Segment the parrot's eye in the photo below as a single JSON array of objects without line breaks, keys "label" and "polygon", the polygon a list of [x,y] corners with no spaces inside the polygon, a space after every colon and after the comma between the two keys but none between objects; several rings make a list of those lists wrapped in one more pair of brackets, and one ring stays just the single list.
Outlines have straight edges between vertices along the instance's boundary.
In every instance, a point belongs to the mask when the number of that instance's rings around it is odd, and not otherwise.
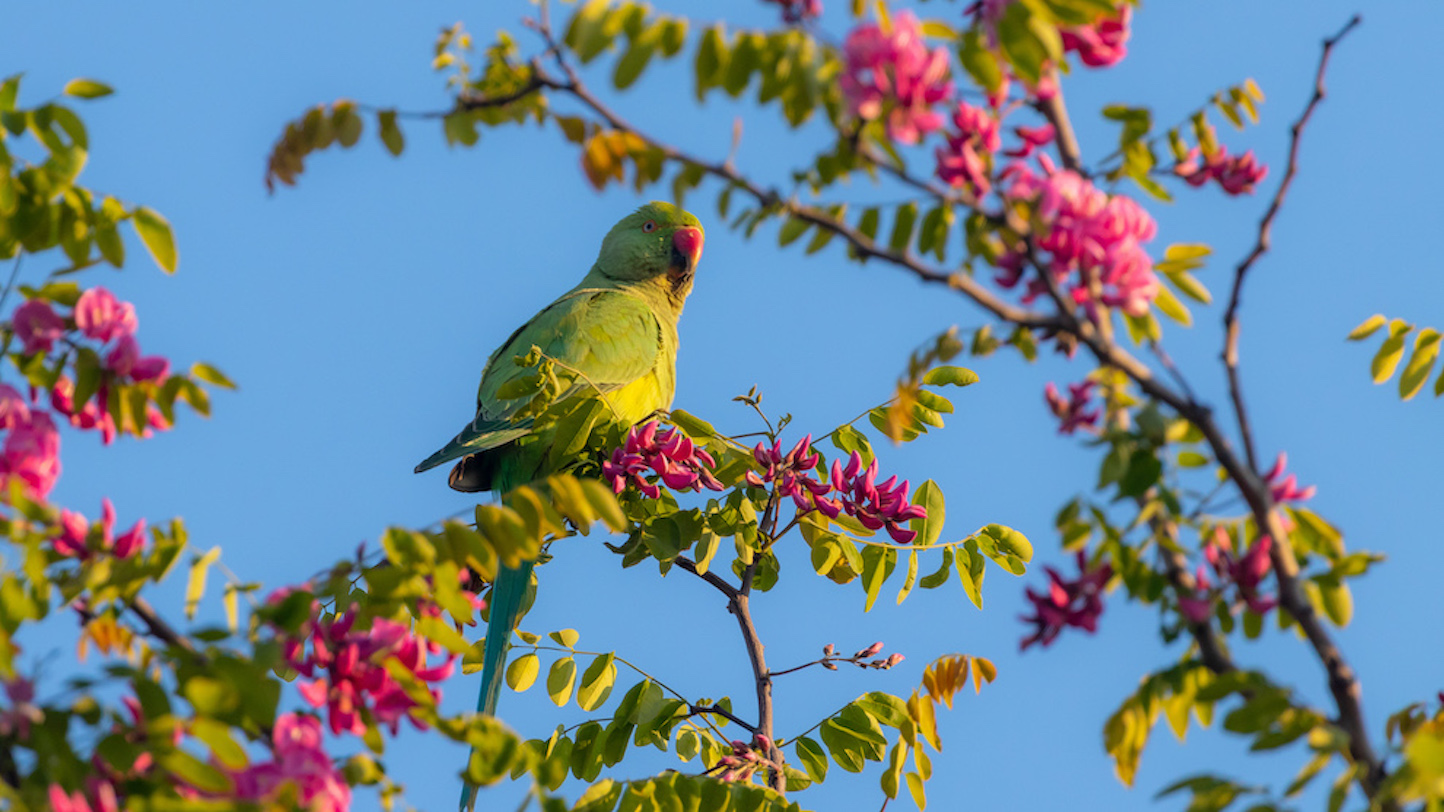
[{"label": "parrot's eye", "polygon": [[651,233],[657,229],[657,223],[653,220],[647,220],[642,226],[642,230],[646,233]]}]

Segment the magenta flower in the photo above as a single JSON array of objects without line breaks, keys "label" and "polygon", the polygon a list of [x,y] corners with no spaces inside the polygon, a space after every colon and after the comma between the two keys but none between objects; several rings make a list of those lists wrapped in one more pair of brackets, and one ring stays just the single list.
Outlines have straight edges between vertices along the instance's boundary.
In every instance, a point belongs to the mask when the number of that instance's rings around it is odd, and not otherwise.
[{"label": "magenta flower", "polygon": [[953,87],[949,74],[947,49],[943,48],[929,49],[924,42],[918,20],[911,12],[903,12],[893,19],[890,32],[884,32],[877,23],[862,24],[849,34],[844,44],[844,72],[839,82],[851,113],[859,119],[870,121],[885,117],[888,136],[899,143],[917,144],[923,135],[942,128],[943,118],[932,107],[952,96]]},{"label": "magenta flower", "polygon": [[1200,186],[1214,179],[1228,195],[1253,194],[1258,183],[1266,177],[1269,168],[1259,164],[1251,150],[1239,156],[1230,156],[1222,146],[1204,160],[1200,158],[1201,150],[1195,147],[1184,160],[1175,165],[1172,171],[1192,186]]},{"label": "magenta flower", "polygon": [[290,786],[294,792],[298,807],[313,812],[347,812],[351,799],[351,791],[344,778],[322,747],[320,720],[308,715],[290,713],[279,716],[273,731],[273,755],[270,761],[253,764],[231,776],[235,783],[235,800],[261,804],[278,799],[285,787]]},{"label": "magenta flower", "polygon": [[1214,602],[1214,595],[1211,583],[1203,567],[1199,565],[1195,578],[1195,594],[1184,595],[1180,593],[1178,597],[1178,607],[1182,615],[1193,623],[1206,623],[1212,614]]},{"label": "magenta flower", "polygon": [[1280,452],[1273,467],[1263,477],[1269,486],[1272,499],[1277,504],[1288,502],[1301,502],[1312,498],[1316,493],[1316,486],[1309,486],[1305,488],[1299,488],[1296,474],[1283,475],[1288,461],[1286,453]]},{"label": "magenta flower", "polygon": [[19,480],[30,498],[40,500],[45,498],[53,487],[61,471],[59,455],[59,434],[51,417],[47,413],[28,409],[28,419],[22,422],[18,411],[11,405],[7,419],[10,423],[8,433],[0,450],[0,489],[7,488],[12,481]]},{"label": "magenta flower", "polygon": [[108,781],[93,776],[86,780],[86,788],[84,792],[78,791],[67,794],[59,784],[50,784],[48,791],[50,812],[119,812],[120,808],[119,800],[115,787]]},{"label": "magenta flower", "polygon": [[1089,25],[1062,28],[1059,32],[1065,52],[1070,51],[1076,52],[1083,63],[1091,67],[1108,67],[1118,63],[1127,55],[1126,43],[1129,37],[1132,8],[1130,4],[1124,2],[1115,11],[1115,15],[1102,17]]},{"label": "magenta flower", "polygon": [[1001,146],[998,120],[989,112],[961,101],[953,116],[956,132],[947,135],[947,148],[940,147],[936,150],[937,166],[936,175],[943,181],[954,187],[969,186],[976,195],[985,195],[991,188],[990,173],[993,155]]},{"label": "magenta flower", "polygon": [[815,478],[816,470],[822,457],[811,449],[811,436],[809,433],[784,455],[779,440],[769,449],[761,442],[753,449],[753,457],[763,469],[762,475],[749,470],[744,479],[755,487],[763,487],[768,483],[776,482],[778,495],[792,499],[800,514],[816,509],[834,519],[843,509],[838,502],[826,497],[833,487]]},{"label": "magenta flower", "polygon": [[1050,124],[1045,124],[1037,127],[1015,127],[1013,131],[1020,143],[1013,149],[1003,151],[1003,155],[1015,158],[1026,158],[1030,156],[1037,150],[1053,142],[1056,134],[1054,127]]},{"label": "magenta flower", "polygon": [[31,411],[29,403],[17,390],[7,384],[0,384],[0,430],[12,429],[29,423],[31,419]]},{"label": "magenta flower", "polygon": [[109,291],[101,286],[85,291],[76,302],[73,313],[76,325],[84,335],[103,343],[125,336],[133,335],[137,328],[138,322],[133,305],[116,299]]},{"label": "magenta flower", "polygon": [[1067,580],[1053,567],[1044,568],[1050,579],[1047,594],[1038,594],[1031,588],[1026,588],[1026,597],[1033,604],[1034,614],[1020,618],[1035,626],[1034,633],[1021,641],[1020,649],[1025,649],[1037,642],[1047,648],[1065,627],[1080,628],[1090,633],[1096,631],[1098,618],[1103,611],[1102,591],[1112,574],[1110,565],[1102,563],[1090,571],[1084,552],[1078,551],[1077,564],[1081,574],[1076,579]]},{"label": "magenta flower", "polygon": [[[108,445],[116,438],[117,430],[113,418],[101,405],[107,401],[107,388],[103,383],[96,395],[77,411],[73,401],[74,385],[68,377],[62,376],[57,381],[50,395],[51,407],[58,413],[67,418],[72,426],[85,430],[99,430],[103,444]],[[154,407],[148,407],[147,414],[148,423],[153,427],[162,429],[170,427]]]},{"label": "magenta flower", "polygon": [[906,545],[916,539],[917,532],[904,527],[909,520],[928,517],[925,507],[910,504],[908,500],[909,482],[893,476],[880,483],[875,482],[878,472],[878,463],[876,458],[863,470],[860,455],[854,450],[846,467],[835,459],[831,469],[831,485],[839,494],[842,508],[870,530],[885,529],[893,541]]},{"label": "magenta flower", "polygon": [[1094,382],[1089,379],[1079,383],[1069,384],[1069,398],[1063,399],[1054,383],[1049,382],[1045,387],[1045,397],[1051,412],[1060,419],[1059,434],[1071,434],[1081,427],[1090,430],[1095,430],[1100,416],[1099,410],[1087,408],[1092,397]]},{"label": "magenta flower", "polygon": [[1240,599],[1255,613],[1264,614],[1276,606],[1278,602],[1272,597],[1262,595],[1260,591],[1263,581],[1271,569],[1270,554],[1273,542],[1269,535],[1260,536],[1242,557],[1237,558],[1233,555],[1231,538],[1223,527],[1215,529],[1214,537],[1204,547],[1204,556],[1224,583],[1232,583],[1236,588]]},{"label": "magenta flower", "polygon": [[[113,535],[115,516],[113,505],[107,497],[102,499],[102,517],[99,523],[98,542],[94,549],[112,554],[117,558],[125,559],[134,555],[144,547],[146,522],[142,517],[130,529],[117,537]],[[86,560],[91,557],[92,550],[89,540],[92,528],[88,519],[78,512],[62,509],[59,518],[60,534],[51,540],[54,551],[64,557]]]},{"label": "magenta flower", "polygon": [[[1129,197],[1107,195],[1086,179],[1069,170],[1055,170],[1045,153],[1038,157],[1048,174],[1039,177],[1023,161],[1015,161],[1000,174],[1006,185],[1002,193],[1012,200],[1033,200],[1039,225],[1038,248],[1047,252],[1047,269],[1073,300],[1095,315],[1097,304],[1116,307],[1133,316],[1144,316],[1159,288],[1151,259],[1141,245],[1156,236],[1156,224],[1150,215]],[[1042,280],[1029,279],[1023,300],[1028,303],[1047,290]],[[1021,260],[1018,256],[1015,274],[1000,274],[996,280],[1005,287],[1012,287],[1022,280]]]},{"label": "magenta flower", "polygon": [[[315,708],[326,706],[329,726],[333,733],[350,732],[359,736],[364,735],[370,722],[387,725],[395,735],[402,717],[410,717],[414,726],[425,728],[409,712],[417,704],[385,668],[384,663],[394,657],[422,683],[440,682],[451,675],[454,665],[454,654],[438,665],[427,665],[427,654],[439,652],[440,646],[415,636],[407,625],[378,617],[365,632],[353,630],[357,612],[352,608],[342,615],[329,617],[308,624],[311,648],[307,655],[303,640],[283,639],[282,652],[296,672],[315,680],[297,686],[303,698]],[[428,688],[435,700],[440,701],[440,690]]]},{"label": "magenta flower", "polygon": [[659,423],[652,421],[644,425],[631,427],[622,446],[614,450],[611,458],[602,464],[602,476],[611,482],[614,492],[621,494],[630,482],[649,498],[657,499],[660,495],[659,481],[671,490],[709,489],[719,491],[725,488],[711,473],[716,464],[712,456],[698,446],[680,430],[672,427],[659,431]]},{"label": "magenta flower", "polygon": [[822,0],[767,0],[781,6],[782,18],[785,23],[795,25],[813,19],[819,18],[823,12]]},{"label": "magenta flower", "polygon": [[12,326],[15,336],[21,340],[24,353],[50,352],[55,342],[65,334],[65,321],[57,315],[48,303],[42,300],[30,299],[13,311]]},{"label": "magenta flower", "polygon": [[105,357],[105,366],[111,372],[121,378],[139,382],[163,380],[169,373],[169,361],[162,356],[141,356],[139,346],[134,337],[127,334],[120,337]]}]

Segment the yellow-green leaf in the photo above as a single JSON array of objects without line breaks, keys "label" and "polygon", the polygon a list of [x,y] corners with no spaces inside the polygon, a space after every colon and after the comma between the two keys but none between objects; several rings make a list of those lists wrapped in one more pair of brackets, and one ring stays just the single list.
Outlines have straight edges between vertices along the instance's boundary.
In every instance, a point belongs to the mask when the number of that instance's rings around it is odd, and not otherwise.
[{"label": "yellow-green leaf", "polygon": [[565,706],[571,697],[576,675],[576,668],[574,660],[570,657],[566,657],[554,663],[549,672],[547,682],[547,691],[552,701],[559,707]]},{"label": "yellow-green leaf", "polygon": [[511,689],[518,692],[523,692],[529,689],[534,683],[539,674],[540,668],[540,661],[538,655],[534,653],[527,653],[516,659],[508,666],[506,673],[506,682]]},{"label": "yellow-green leaf", "polygon": [[1439,352],[1440,333],[1432,328],[1424,328],[1416,337],[1413,355],[1401,375],[1399,383],[1400,396],[1404,400],[1409,400],[1422,390],[1431,372]]},{"label": "yellow-green leaf", "polygon": [[70,81],[63,87],[63,94],[84,99],[93,99],[103,97],[111,94],[114,90],[108,85],[92,79],[78,78]]},{"label": "yellow-green leaf", "polygon": [[1368,337],[1386,324],[1387,320],[1383,314],[1375,314],[1367,319],[1352,330],[1347,336],[1347,340],[1356,341],[1361,340]]},{"label": "yellow-green leaf", "polygon": [[132,211],[132,222],[137,233],[159,267],[168,273],[173,273],[177,266],[177,251],[174,236],[170,225],[166,219],[154,210],[141,206]]}]

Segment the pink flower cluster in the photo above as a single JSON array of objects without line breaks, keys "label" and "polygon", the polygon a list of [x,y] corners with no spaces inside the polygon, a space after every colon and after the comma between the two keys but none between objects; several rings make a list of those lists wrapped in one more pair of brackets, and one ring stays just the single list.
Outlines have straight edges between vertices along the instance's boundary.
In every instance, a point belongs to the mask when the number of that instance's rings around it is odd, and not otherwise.
[{"label": "pink flower cluster", "polygon": [[822,0],[767,0],[781,6],[783,21],[788,24],[799,24],[805,21],[819,18],[823,12]]},{"label": "pink flower cluster", "polygon": [[58,784],[50,784],[48,791],[50,812],[120,812],[120,801],[115,787],[111,782],[92,775],[86,782],[85,790],[68,793]]},{"label": "pink flower cluster", "polygon": [[828,643],[823,649],[823,657],[819,662],[825,669],[837,671],[836,662],[846,662],[851,663],[861,668],[869,668],[883,670],[889,669],[901,663],[906,657],[900,653],[894,653],[885,658],[870,659],[875,657],[883,651],[884,643],[879,641],[849,657],[843,657],[837,654],[835,646]]},{"label": "pink flower cluster", "polygon": [[20,481],[26,494],[31,499],[42,500],[49,494],[61,472],[59,433],[50,415],[32,406],[12,387],[0,383],[0,429],[7,432],[0,450],[0,489],[7,489],[12,481]]},{"label": "pink flower cluster", "polygon": [[145,546],[145,519],[138,519],[133,526],[118,537],[113,536],[115,513],[112,503],[107,497],[102,502],[102,513],[95,544],[91,544],[92,528],[91,522],[79,512],[62,509],[60,513],[60,534],[51,540],[55,552],[63,557],[87,560],[97,552],[104,552],[121,559],[132,557]]},{"label": "pink flower cluster", "polygon": [[[128,381],[162,381],[169,373],[169,362],[160,356],[142,356],[134,334],[138,325],[133,305],[118,300],[105,288],[97,287],[85,291],[78,299],[71,314],[75,327],[86,337],[111,346],[103,357],[105,368],[120,379]],[[31,299],[17,308],[12,318],[12,327],[27,354],[51,351],[56,341],[60,340],[68,330],[67,322],[45,300]]]},{"label": "pink flower cluster", "polygon": [[1259,164],[1251,150],[1236,156],[1230,156],[1223,147],[1219,147],[1212,155],[1201,158],[1201,150],[1195,147],[1185,160],[1175,165],[1172,171],[1192,186],[1199,187],[1214,179],[1226,193],[1234,196],[1254,193],[1257,184],[1266,177],[1268,170],[1267,166]]},{"label": "pink flower cluster", "polygon": [[953,94],[947,50],[942,47],[929,49],[925,43],[918,20],[911,12],[903,12],[892,19],[890,32],[875,23],[864,24],[851,31],[843,44],[844,72],[840,80],[840,86],[853,115],[865,122],[885,117],[888,137],[902,144],[917,144],[923,135],[942,128],[943,117],[932,108]]},{"label": "pink flower cluster", "polygon": [[[326,706],[329,726],[333,733],[348,732],[363,736],[370,722],[387,725],[395,735],[400,721],[417,704],[383,665],[393,657],[423,683],[436,683],[449,677],[454,670],[454,654],[438,665],[427,665],[427,655],[441,652],[440,645],[414,635],[407,625],[378,617],[366,631],[355,630],[356,612],[354,606],[342,615],[311,619],[298,637],[282,636],[282,654],[293,669],[314,681],[297,686],[303,698],[316,709]],[[271,596],[272,603],[284,598],[289,591],[281,590]],[[439,702],[440,691],[429,687],[432,696]],[[312,609],[319,615],[319,603]],[[423,726],[412,717],[413,725]],[[307,652],[307,636],[311,645]]]},{"label": "pink flower cluster", "polygon": [[897,543],[910,544],[918,534],[904,526],[909,520],[927,517],[926,509],[908,502],[909,482],[893,476],[882,482],[876,482],[879,470],[876,458],[864,468],[861,455],[854,451],[845,467],[839,459],[833,461],[828,481],[820,481],[812,475],[821,461],[820,455],[811,449],[811,435],[807,435],[784,455],[778,440],[770,449],[760,442],[753,450],[754,459],[765,469],[761,475],[751,471],[746,474],[746,482],[758,488],[775,481],[779,495],[790,497],[801,514],[815,509],[832,519],[845,512],[870,530],[884,529]]},{"label": "pink flower cluster", "polygon": [[961,101],[952,118],[956,131],[947,135],[947,146],[936,149],[937,166],[936,175],[943,181],[953,187],[968,187],[978,196],[986,195],[991,188],[990,178],[993,156],[1002,146],[998,120],[992,113]]},{"label": "pink flower cluster", "polygon": [[1077,564],[1081,574],[1076,578],[1068,581],[1053,567],[1045,567],[1050,581],[1047,594],[1038,594],[1031,588],[1026,589],[1026,597],[1033,604],[1034,614],[1020,618],[1035,626],[1034,633],[1021,641],[1020,650],[1040,642],[1046,648],[1065,627],[1081,628],[1091,633],[1096,630],[1098,618],[1103,611],[1102,590],[1112,574],[1111,566],[1104,562],[1090,571],[1084,552],[1078,551]]},{"label": "pink flower cluster", "polygon": [[294,790],[298,807],[313,812],[345,812],[351,803],[351,790],[322,746],[322,733],[319,719],[308,715],[290,713],[279,716],[273,731],[272,760],[253,764],[231,776],[235,783],[235,800],[263,804],[278,797],[285,786],[290,785]]},{"label": "pink flower cluster", "polygon": [[[710,473],[716,461],[680,430],[672,427],[660,431],[656,420],[639,427],[634,426],[628,433],[623,445],[613,451],[611,458],[602,465],[603,477],[611,481],[614,492],[621,494],[630,482],[649,498],[659,498],[660,492],[657,481],[674,490],[701,488],[720,491],[725,487]],[[648,475],[655,475],[656,480],[648,481]]]},{"label": "pink flower cluster", "polygon": [[1065,52],[1076,52],[1082,62],[1090,67],[1110,67],[1123,59],[1127,54],[1126,43],[1130,35],[1132,6],[1125,2],[1117,7],[1113,15],[1101,17],[1088,25],[1063,28],[1059,31]]},{"label": "pink flower cluster", "polygon": [[[1219,579],[1219,590],[1231,582],[1236,588],[1238,597],[1256,614],[1265,614],[1278,604],[1274,597],[1262,595],[1260,589],[1264,579],[1271,570],[1272,537],[1268,535],[1260,536],[1244,555],[1234,558],[1231,538],[1224,528],[1218,527],[1203,550],[1206,559]],[[1180,595],[1178,600],[1180,612],[1193,623],[1205,623],[1211,614],[1216,591],[1204,568],[1199,566],[1196,575],[1198,593],[1190,596]]]},{"label": "pink flower cluster", "polygon": [[[1159,286],[1151,258],[1141,246],[1155,237],[1156,225],[1151,215],[1130,198],[1109,195],[1072,170],[1056,170],[1045,155],[1039,155],[1047,174],[1039,176],[1022,161],[1013,162],[1003,173],[1010,183],[1004,192],[1009,199],[1033,201],[1040,226],[1037,247],[1048,253],[1048,270],[1073,299],[1093,312],[1098,304],[1119,308],[1131,316],[1146,315]],[[1014,254],[999,263],[1002,272],[996,280],[1005,287],[1014,287],[1021,281],[1024,268],[1023,257]],[[1041,280],[1033,279],[1028,282],[1024,301],[1030,301],[1047,289]]]},{"label": "pink flower cluster", "polygon": [[1285,470],[1287,466],[1287,453],[1281,452],[1276,459],[1274,466],[1264,474],[1264,478],[1270,489],[1271,498],[1275,504],[1282,504],[1286,502],[1301,502],[1312,498],[1316,493],[1317,487],[1312,485],[1304,488],[1299,487],[1296,473],[1285,476]]},{"label": "pink flower cluster", "polygon": [[1051,412],[1060,419],[1059,434],[1073,434],[1078,428],[1095,429],[1100,416],[1099,409],[1088,409],[1095,383],[1089,379],[1081,382],[1068,385],[1069,397],[1063,399],[1054,383],[1049,382],[1045,387],[1045,397]]},{"label": "pink flower cluster", "polygon": [[724,768],[718,779],[725,782],[747,781],[756,770],[771,764],[770,755],[772,748],[772,740],[767,736],[759,733],[754,735],[751,744],[738,740],[730,742],[732,753],[721,758],[713,769]]}]

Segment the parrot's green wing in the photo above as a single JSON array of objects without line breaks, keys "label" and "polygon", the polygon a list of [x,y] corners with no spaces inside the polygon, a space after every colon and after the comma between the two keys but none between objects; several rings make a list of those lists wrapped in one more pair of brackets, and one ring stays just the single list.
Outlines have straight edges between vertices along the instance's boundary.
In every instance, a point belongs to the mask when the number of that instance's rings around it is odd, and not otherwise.
[{"label": "parrot's green wing", "polygon": [[[498,448],[531,432],[531,419],[512,420],[527,399],[502,400],[497,396],[503,385],[533,371],[511,362],[535,346],[560,365],[559,374],[573,373],[577,377],[559,399],[593,386],[605,396],[626,388],[651,372],[664,345],[662,325],[647,301],[619,290],[579,289],[559,299],[517,330],[488,360],[479,386],[477,415],[455,438],[416,467],[417,473],[471,454]],[[645,409],[643,413],[669,405],[663,402]],[[614,409],[630,407],[629,403],[612,405]]]}]

